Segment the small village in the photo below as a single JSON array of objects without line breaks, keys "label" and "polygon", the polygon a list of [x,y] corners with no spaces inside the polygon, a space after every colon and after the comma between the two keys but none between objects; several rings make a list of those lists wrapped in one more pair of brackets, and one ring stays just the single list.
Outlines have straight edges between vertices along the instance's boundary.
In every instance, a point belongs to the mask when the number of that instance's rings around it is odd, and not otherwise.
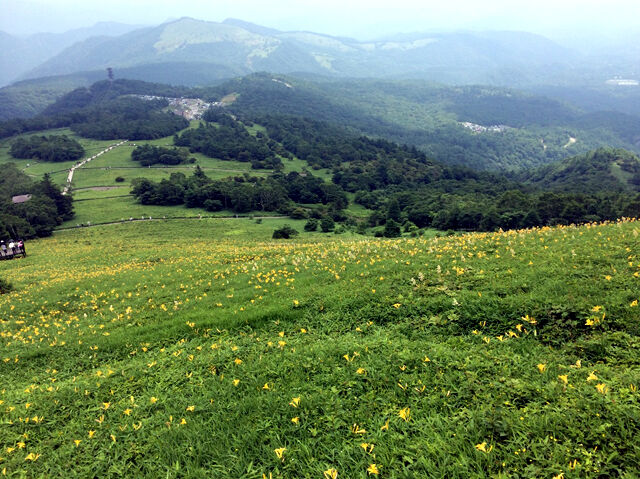
[{"label": "small village", "polygon": [[484,133],[488,132],[495,133],[503,133],[514,128],[504,125],[498,125],[484,126],[477,124],[469,122],[461,122],[460,125],[467,129],[468,129],[476,133]]},{"label": "small village", "polygon": [[224,103],[218,102],[209,103],[201,99],[193,98],[175,98],[147,95],[131,95],[146,101],[163,100],[169,101],[169,110],[177,115],[181,116],[190,121],[193,120],[199,120],[208,109],[212,107],[222,107]]}]

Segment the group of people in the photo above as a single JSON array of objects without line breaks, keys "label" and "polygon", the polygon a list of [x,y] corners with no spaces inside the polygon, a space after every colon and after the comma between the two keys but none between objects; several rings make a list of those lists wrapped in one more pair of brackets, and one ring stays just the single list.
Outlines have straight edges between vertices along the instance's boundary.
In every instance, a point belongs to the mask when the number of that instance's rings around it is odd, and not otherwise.
[{"label": "group of people", "polygon": [[26,252],[23,240],[10,240],[6,243],[4,240],[0,240],[0,259],[11,259],[17,256],[26,256]]}]

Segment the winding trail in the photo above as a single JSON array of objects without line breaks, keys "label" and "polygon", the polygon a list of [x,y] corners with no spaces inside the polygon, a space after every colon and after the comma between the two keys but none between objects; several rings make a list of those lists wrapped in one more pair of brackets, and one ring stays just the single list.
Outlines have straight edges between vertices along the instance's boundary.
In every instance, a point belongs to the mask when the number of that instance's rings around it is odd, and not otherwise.
[{"label": "winding trail", "polygon": [[130,140],[124,140],[116,144],[110,146],[104,150],[88,158],[84,159],[80,162],[74,165],[69,171],[66,184],[62,192],[62,195],[66,195],[70,190],[74,174],[76,169],[80,168],[92,160],[112,150],[117,147],[122,145],[128,142]]}]

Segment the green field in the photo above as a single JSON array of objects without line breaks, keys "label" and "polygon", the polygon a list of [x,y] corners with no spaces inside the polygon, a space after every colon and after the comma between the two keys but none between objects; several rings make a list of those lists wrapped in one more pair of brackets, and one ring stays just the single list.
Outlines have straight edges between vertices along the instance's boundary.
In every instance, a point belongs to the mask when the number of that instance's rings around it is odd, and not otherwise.
[{"label": "green field", "polygon": [[[44,173],[60,172],[52,174],[52,178],[59,184],[64,184],[66,180],[67,170],[75,164],[75,162],[40,162],[37,160],[32,160],[16,159],[10,156],[9,152],[11,144],[18,136],[9,139],[0,140],[0,165],[8,162],[12,162],[20,166],[25,173],[37,179],[41,178]],[[19,136],[44,135],[66,135],[76,140],[82,145],[85,150],[85,157],[92,156],[119,141],[114,140],[102,141],[84,138],[76,135],[69,129],[63,128],[43,131]]]},{"label": "green field", "polygon": [[640,226],[637,222],[397,240],[303,233],[296,241],[271,241],[271,231],[287,222],[302,231],[303,223],[283,220],[205,219],[129,223],[66,231],[27,244],[28,258],[0,263],[0,276],[13,284],[15,291],[0,296],[0,425],[0,473],[9,477],[167,477],[274,478],[545,477],[549,478],[636,477],[640,466],[640,356],[639,323]]},{"label": "green field", "polygon": [[[125,144],[105,153],[75,171],[72,185],[74,199],[91,201],[79,201],[74,206],[77,215],[62,226],[68,227],[89,222],[94,224],[144,216],[168,217],[195,216],[202,214],[209,216],[212,214],[202,209],[189,209],[182,207],[144,206],[137,203],[132,197],[121,198],[130,193],[132,180],[136,178],[147,178],[153,181],[160,181],[177,172],[190,176],[196,166],[200,166],[210,178],[219,179],[247,174],[254,176],[265,176],[271,174],[271,170],[253,170],[248,162],[226,161],[207,157],[199,153],[189,154],[197,161],[193,164],[181,165],[168,167],[156,166],[150,168],[142,167],[130,158],[134,145],[149,144],[160,146],[173,145],[172,136],[155,140],[141,141]],[[69,168],[76,162],[49,163],[32,160],[16,160],[9,155],[10,144],[15,138],[0,141],[0,164],[8,162],[16,163],[26,173],[36,179],[40,179],[44,173],[50,173],[54,182],[62,186],[66,183]],[[81,143],[86,151],[85,157],[91,156],[120,141],[99,141],[83,138],[76,135],[69,129],[56,129],[36,133],[43,135],[68,135]],[[285,160],[285,171],[300,171],[305,167],[305,163],[299,160]],[[329,173],[321,170],[319,176],[328,177]],[[193,121],[190,127],[196,127],[200,122]],[[125,181],[117,182],[116,177],[122,177]],[[105,187],[119,189],[103,191]],[[229,215],[233,213],[226,212],[222,214]]]}]

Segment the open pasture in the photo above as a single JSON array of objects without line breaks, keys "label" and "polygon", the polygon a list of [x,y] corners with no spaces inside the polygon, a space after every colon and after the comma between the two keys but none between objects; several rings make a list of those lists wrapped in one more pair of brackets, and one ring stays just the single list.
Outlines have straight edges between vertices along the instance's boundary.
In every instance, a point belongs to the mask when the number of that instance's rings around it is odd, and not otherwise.
[{"label": "open pasture", "polygon": [[194,220],[127,224],[59,232],[52,238],[28,242],[26,259],[0,263],[0,276],[12,282],[16,291],[0,296],[0,425],[0,473],[10,477],[218,477],[224,478],[507,477],[634,477],[640,467],[640,357],[638,293],[640,226],[637,222],[397,240],[303,234],[295,241],[271,241],[270,234],[284,220]]}]

